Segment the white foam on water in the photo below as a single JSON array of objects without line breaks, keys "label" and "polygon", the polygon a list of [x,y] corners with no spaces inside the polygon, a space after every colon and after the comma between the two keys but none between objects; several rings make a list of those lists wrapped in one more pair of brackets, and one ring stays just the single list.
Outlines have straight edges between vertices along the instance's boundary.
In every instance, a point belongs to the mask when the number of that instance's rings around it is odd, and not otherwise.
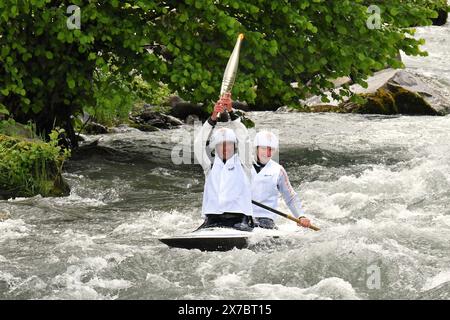
[{"label": "white foam on water", "polygon": [[222,290],[227,289],[233,289],[233,290],[240,287],[245,287],[249,281],[248,276],[243,272],[239,272],[241,273],[233,273],[221,275],[214,280],[213,279],[213,284],[218,288]]},{"label": "white foam on water", "polygon": [[278,230],[272,230],[260,228],[254,228],[252,232],[248,234],[248,240],[249,244],[256,244],[262,241],[264,241],[274,237],[288,236],[289,232]]},{"label": "white foam on water", "polygon": [[73,264],[79,261],[80,259],[80,258],[74,255],[72,255],[67,259],[67,263],[69,264]]},{"label": "white foam on water", "polygon": [[8,297],[15,297],[20,296],[23,292],[27,292],[33,294],[39,294],[47,288],[47,284],[39,277],[35,275],[30,276],[24,279],[18,277],[6,272],[0,271],[0,281],[6,282],[8,289],[6,293]]},{"label": "white foam on water", "polygon": [[179,283],[173,282],[172,282],[163,276],[159,274],[155,274],[147,273],[145,281],[147,284],[154,288],[156,288],[159,290],[167,290],[174,287],[180,287]]},{"label": "white foam on water", "polygon": [[124,235],[128,234],[141,235],[148,237],[153,236],[153,237],[168,236],[184,233],[195,230],[202,222],[200,216],[198,221],[192,219],[190,215],[186,214],[186,212],[180,212],[176,210],[172,210],[168,212],[162,211],[151,211],[140,214],[136,219],[121,224],[112,231],[112,234],[119,235]]},{"label": "white foam on water", "polygon": [[70,265],[63,274],[58,275],[51,280],[52,294],[43,299],[113,299],[117,297],[111,293],[103,294],[98,292],[99,289],[106,289],[115,291],[128,288],[133,285],[131,281],[120,279],[106,279],[99,276],[108,269],[109,265],[107,260],[101,257],[87,257],[76,261],[74,265]]},{"label": "white foam on water", "polygon": [[433,221],[435,221],[438,225],[439,223],[442,227],[442,223],[443,224],[448,227],[450,227],[450,215],[438,215],[434,217],[433,216]]},{"label": "white foam on water", "polygon": [[71,183],[71,191],[69,197],[55,198],[50,201],[52,204],[68,206],[69,205],[78,206],[82,205],[96,207],[104,206],[110,203],[118,202],[123,200],[121,194],[130,191],[132,188],[130,184],[119,178],[115,178],[110,181],[104,181],[109,184],[98,187],[99,181],[89,179],[80,174],[74,174],[64,173],[64,177],[68,179]]},{"label": "white foam on water", "polygon": [[43,198],[41,195],[35,195],[37,196],[26,198],[28,197],[22,197],[10,198],[6,201],[9,203],[31,203],[35,201],[35,200],[39,200]]},{"label": "white foam on water", "polygon": [[148,215],[147,217],[141,216],[131,222],[126,222],[121,224],[115,228],[112,232],[112,234],[135,234],[139,233],[148,232],[155,229],[154,223],[150,217]]},{"label": "white foam on water", "polygon": [[448,161],[429,159],[414,159],[409,166],[402,165],[398,168],[392,168],[381,165],[375,165],[371,168],[365,170],[359,175],[345,175],[334,181],[315,181],[303,184],[301,194],[304,205],[309,212],[331,219],[340,219],[361,211],[370,206],[378,206],[383,202],[394,207],[400,204],[410,205],[427,199],[433,195],[432,190],[442,193],[450,189],[450,167]]},{"label": "white foam on water", "polygon": [[72,190],[70,194],[68,197],[60,198],[56,198],[48,199],[48,203],[52,205],[65,206],[73,206],[77,207],[81,205],[85,206],[96,207],[100,207],[105,206],[108,204],[106,202],[102,201],[102,199],[93,198],[81,196],[77,194],[73,191]]},{"label": "white foam on water", "polygon": [[58,289],[54,290],[52,294],[43,297],[42,300],[96,300],[105,299],[108,298],[100,294],[94,289],[85,285],[77,283],[73,283],[62,289]]},{"label": "white foam on water", "polygon": [[318,190],[311,186],[311,189],[302,192],[302,197],[307,214],[310,212],[321,215],[329,219],[338,219],[346,217],[351,214],[351,211],[343,209],[337,204],[332,200],[328,191],[322,191]]},{"label": "white foam on water", "polygon": [[150,169],[150,173],[151,175],[162,176],[173,176],[173,175],[172,171],[166,168],[160,167],[158,167],[151,170]]},{"label": "white foam on water", "polygon": [[21,280],[19,277],[15,277],[15,276],[7,272],[4,272],[0,270],[0,279],[1,281],[5,281],[8,285],[9,287],[13,287],[17,285],[20,281]]},{"label": "white foam on water", "polygon": [[47,288],[47,284],[40,278],[38,276],[32,275],[34,276],[29,277],[22,281],[16,281],[10,288],[10,293],[15,294],[15,293],[19,294],[24,291],[27,291],[36,292],[45,290]]},{"label": "white foam on water", "polygon": [[84,268],[95,271],[96,272],[100,271],[108,267],[108,262],[105,258],[99,257],[88,257],[83,259],[82,260],[83,264],[82,264]]},{"label": "white foam on water", "polygon": [[113,252],[111,253],[106,255],[105,258],[108,262],[114,262],[117,264],[119,264],[128,258],[132,256],[133,256],[133,254],[132,252],[128,252],[125,254],[121,254],[117,252]]},{"label": "white foam on water", "polygon": [[94,238],[95,240],[95,236],[90,236],[87,234],[82,232],[74,231],[71,229],[66,229],[60,236],[61,242],[55,246],[59,249],[66,249],[75,247],[79,247],[83,250],[89,250],[89,248],[95,245]]},{"label": "white foam on water", "polygon": [[50,264],[52,264],[60,262],[60,258],[53,254],[51,254],[46,258],[46,262]]},{"label": "white foam on water", "polygon": [[97,277],[95,277],[85,284],[94,288],[100,288],[114,290],[119,290],[126,289],[132,286],[134,284],[131,282],[126,280],[120,279],[100,279]]},{"label": "white foam on water", "polygon": [[9,219],[4,221],[0,222],[0,242],[3,242],[7,240],[15,240],[24,238],[30,235],[30,230],[31,232],[32,225],[27,224],[21,219]]},{"label": "white foam on water", "polygon": [[340,278],[333,277],[324,279],[315,285],[308,288],[303,288],[284,286],[280,284],[269,284],[263,283],[254,285],[246,288],[250,294],[252,298],[261,299],[291,299],[295,300],[304,299],[338,299],[353,300],[360,299],[350,283]]},{"label": "white foam on water", "polygon": [[450,269],[449,269],[438,273],[438,274],[430,278],[428,278],[422,289],[422,291],[427,291],[435,288],[445,283],[450,282]]}]

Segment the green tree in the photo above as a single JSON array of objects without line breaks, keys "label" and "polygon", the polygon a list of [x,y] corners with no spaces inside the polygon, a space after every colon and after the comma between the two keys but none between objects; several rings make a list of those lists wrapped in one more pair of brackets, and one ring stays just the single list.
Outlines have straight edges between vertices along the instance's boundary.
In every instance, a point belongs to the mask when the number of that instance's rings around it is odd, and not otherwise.
[{"label": "green tree", "polygon": [[[104,86],[97,83],[102,77],[95,76],[96,72],[117,73],[123,81],[131,83],[137,75],[152,85],[162,81],[173,92],[177,91],[184,99],[207,103],[217,99],[223,71],[238,34],[242,32],[246,37],[241,53],[241,61],[233,96],[262,108],[274,108],[284,104],[296,104],[297,99],[309,94],[319,94],[332,86],[330,78],[349,75],[359,84],[375,70],[387,65],[399,66],[395,57],[400,49],[409,54],[425,54],[419,51],[420,41],[412,39],[412,33],[403,27],[415,24],[428,24],[437,13],[425,7],[428,0],[404,0],[380,1],[382,23],[379,29],[370,29],[365,25],[370,15],[367,11],[368,1],[358,0],[327,1],[323,0],[270,1],[264,0],[103,1],[0,0],[0,107],[5,106],[16,120],[26,122],[31,119],[36,122],[38,129],[48,134],[54,126],[64,127],[74,143],[73,117],[85,107],[98,107],[96,88],[106,91]],[[67,20],[74,22],[76,12],[66,13],[70,4],[80,7],[80,29],[68,28]],[[298,88],[291,88],[290,82],[299,82]],[[111,90],[111,95],[120,94],[121,90]],[[345,88],[340,94],[349,94]]]}]

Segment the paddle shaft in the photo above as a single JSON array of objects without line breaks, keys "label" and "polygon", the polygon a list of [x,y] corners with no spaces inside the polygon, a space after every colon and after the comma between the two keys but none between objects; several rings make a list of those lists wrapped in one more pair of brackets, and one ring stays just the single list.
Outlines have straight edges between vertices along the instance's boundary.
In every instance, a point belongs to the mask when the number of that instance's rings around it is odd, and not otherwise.
[{"label": "paddle shaft", "polygon": [[[274,209],[256,201],[252,200],[252,203],[260,207],[279,215],[284,217],[295,222],[300,223],[300,219],[284,213]],[[315,226],[311,225],[308,227],[313,230],[318,231],[321,229]]]}]

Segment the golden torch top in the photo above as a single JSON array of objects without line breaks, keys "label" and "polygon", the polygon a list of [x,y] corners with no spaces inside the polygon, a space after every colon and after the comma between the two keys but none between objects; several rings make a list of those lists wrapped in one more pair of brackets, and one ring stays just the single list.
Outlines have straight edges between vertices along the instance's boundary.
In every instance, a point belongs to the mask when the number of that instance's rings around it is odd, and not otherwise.
[{"label": "golden torch top", "polygon": [[244,35],[241,33],[239,35],[232,53],[229,59],[224,73],[220,94],[220,96],[227,92],[231,92],[233,86],[235,81],[239,60],[239,54],[242,41],[244,39]]}]

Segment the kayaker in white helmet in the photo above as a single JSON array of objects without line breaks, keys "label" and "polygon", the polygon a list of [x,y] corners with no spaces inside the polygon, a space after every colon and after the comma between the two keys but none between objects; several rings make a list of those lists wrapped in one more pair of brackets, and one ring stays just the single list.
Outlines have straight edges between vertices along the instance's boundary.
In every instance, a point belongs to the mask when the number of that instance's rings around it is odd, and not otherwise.
[{"label": "kayaker in white helmet", "polygon": [[[280,192],[287,205],[294,216],[301,219],[299,225],[303,227],[308,227],[311,225],[310,220],[305,217],[299,197],[291,185],[287,174],[284,168],[278,163],[271,158],[279,147],[279,143],[278,139],[274,133],[267,131],[261,131],[256,134],[253,145],[255,153],[255,161],[252,168],[252,199],[274,209],[278,208],[278,196]],[[263,228],[272,229],[276,228],[275,222],[276,214],[253,204],[253,215],[256,225]]]},{"label": "kayaker in white helmet", "polygon": [[[247,129],[241,122],[239,117],[232,108],[231,94],[225,94],[215,105],[211,116],[203,125],[194,142],[194,153],[204,172],[206,178],[204,188],[202,208],[202,216],[206,219],[200,228],[215,227],[229,227],[250,232],[253,227],[251,195],[251,170],[252,164],[251,145]],[[218,123],[217,115],[227,110],[231,121]]]}]

